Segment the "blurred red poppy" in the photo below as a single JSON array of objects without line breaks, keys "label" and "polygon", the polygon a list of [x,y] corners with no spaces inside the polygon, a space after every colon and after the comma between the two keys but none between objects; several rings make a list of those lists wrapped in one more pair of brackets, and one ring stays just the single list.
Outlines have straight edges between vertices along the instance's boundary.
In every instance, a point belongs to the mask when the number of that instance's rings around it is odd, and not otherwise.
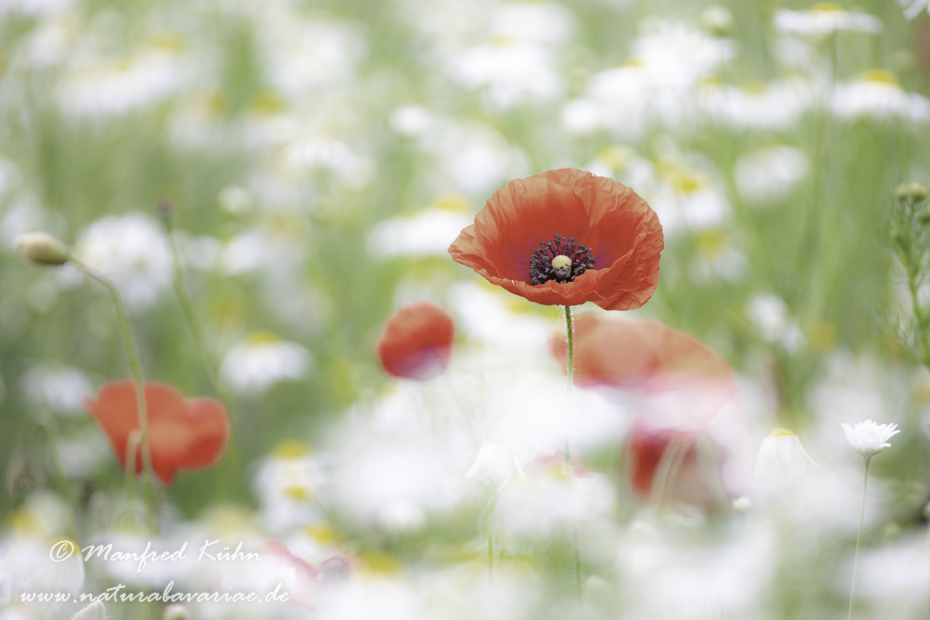
[{"label": "blurred red poppy", "polygon": [[[148,421],[149,443],[154,474],[163,484],[170,484],[177,472],[209,468],[218,462],[225,450],[230,434],[230,426],[226,410],[220,402],[212,398],[187,399],[172,385],[148,381],[144,385],[144,390]],[[95,399],[86,398],[84,404],[109,440],[121,465],[125,470],[127,455],[127,442],[140,428],[134,382],[130,380],[109,382],[100,388]],[[136,473],[142,472],[141,450],[136,448]]]},{"label": "blurred red poppy", "polygon": [[[746,481],[748,449],[753,444],[746,417],[740,405],[734,373],[726,359],[712,348],[687,333],[653,320],[616,320],[593,312],[579,316],[575,322],[574,348],[576,384],[582,387],[606,389],[607,396],[618,395],[626,410],[636,416],[627,434],[631,486],[640,496],[649,497],[655,493],[656,477],[660,473],[661,498],[710,508],[719,501],[712,490],[722,488],[725,493],[736,494]],[[550,342],[552,353],[561,364],[566,365],[567,343],[563,336]],[[707,436],[703,467],[699,457],[698,440]],[[720,480],[708,480],[708,473],[715,470]]]},{"label": "blurred red poppy", "polygon": [[664,247],[662,228],[654,211],[631,189],[618,182],[576,169],[567,168],[549,171],[512,181],[492,195],[471,226],[464,229],[448,250],[454,260],[473,269],[489,281],[529,300],[544,305],[580,305],[589,300],[607,310],[631,310],[642,306],[653,294],[657,286],[660,253]]},{"label": "blurred red poppy", "polygon": [[[736,392],[735,377],[730,363],[715,350],[689,334],[656,320],[636,319],[615,320],[595,313],[585,313],[574,320],[574,381],[581,387],[601,386],[619,388],[643,398],[647,396],[652,405],[664,405],[663,409],[678,409],[681,417],[692,425],[709,421]],[[564,369],[567,364],[567,339],[561,336],[550,341],[550,349]]]},{"label": "blurred red poppy", "polygon": [[445,371],[449,361],[454,333],[454,325],[452,317],[443,308],[429,301],[420,301],[404,305],[386,319],[380,335],[375,344],[375,351],[383,368],[387,373],[396,377],[420,380],[430,380]]}]

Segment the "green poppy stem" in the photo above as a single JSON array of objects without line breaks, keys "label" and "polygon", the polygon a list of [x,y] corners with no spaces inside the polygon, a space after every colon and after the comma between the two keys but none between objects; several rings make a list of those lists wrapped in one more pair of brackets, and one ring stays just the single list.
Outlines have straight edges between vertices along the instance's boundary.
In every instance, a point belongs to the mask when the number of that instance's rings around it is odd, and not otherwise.
[{"label": "green poppy stem", "polygon": [[870,467],[871,457],[864,457],[864,474],[863,493],[860,512],[859,525],[855,551],[849,604],[847,620],[851,620],[854,606],[854,597],[859,554],[863,530],[864,516],[866,501],[866,494]]},{"label": "green poppy stem", "polygon": [[[132,378],[134,382],[140,426],[139,439],[142,454],[143,474],[143,494],[148,514],[149,526],[156,531],[158,526],[158,519],[153,470],[149,441],[147,409],[144,392],[144,382],[128,316],[116,286],[108,279],[72,256],[69,261],[91,278],[99,283],[109,292],[118,317],[118,324],[126,352]],[[132,465],[127,462],[127,468]]]},{"label": "green poppy stem", "polygon": [[217,469],[217,473],[220,478],[220,494],[229,499],[236,499],[245,487],[242,470],[241,458],[236,439],[234,410],[232,400],[222,387],[216,373],[203,336],[203,331],[185,287],[183,269],[173,232],[172,217],[162,217],[172,258],[173,268],[173,282],[176,294],[192,336],[213,394],[226,405],[232,428],[227,452],[228,456]]},{"label": "green poppy stem", "polygon": [[[578,605],[582,605],[582,576],[578,521],[576,514],[572,518],[572,542],[573,568],[575,592]],[[571,401],[573,385],[574,359],[574,339],[571,306],[565,305],[565,314],[567,329],[567,379],[566,384],[569,403],[568,410],[571,411]],[[567,475],[572,479],[570,442],[568,428],[566,434],[564,445],[564,465]]]}]

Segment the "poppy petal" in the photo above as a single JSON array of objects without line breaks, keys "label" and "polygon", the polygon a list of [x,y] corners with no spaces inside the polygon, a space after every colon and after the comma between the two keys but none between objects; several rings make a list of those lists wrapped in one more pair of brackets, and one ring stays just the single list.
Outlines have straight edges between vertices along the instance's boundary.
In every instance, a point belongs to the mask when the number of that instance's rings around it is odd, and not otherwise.
[{"label": "poppy petal", "polygon": [[[204,469],[216,464],[224,453],[230,434],[230,426],[227,412],[220,402],[211,398],[186,399],[181,392],[169,384],[148,381],[143,384],[148,421],[149,445],[154,473],[163,484],[170,484],[177,472]],[[127,444],[131,435],[140,429],[134,381],[123,380],[108,383],[101,387],[95,399],[86,399],[84,404],[109,440],[122,467],[126,468]],[[136,473],[142,472],[141,450],[136,451]]]},{"label": "poppy petal", "polygon": [[[579,305],[589,300],[609,310],[625,310],[638,308],[646,302],[656,289],[660,253],[664,247],[662,229],[657,216],[637,194],[623,184],[579,170],[567,168],[549,171],[512,181],[492,195],[471,226],[466,227],[448,250],[454,260],[473,269],[489,281],[531,301],[545,305]],[[534,251],[557,234],[573,238],[578,243],[591,248],[597,260],[593,266],[570,282],[549,281],[539,285],[532,285],[528,267]]]},{"label": "poppy petal", "polygon": [[405,305],[388,317],[384,324],[381,334],[375,344],[375,351],[384,370],[389,374],[396,377],[419,380],[429,380],[442,373],[448,365],[454,333],[454,322],[449,313],[436,304],[425,300]]}]

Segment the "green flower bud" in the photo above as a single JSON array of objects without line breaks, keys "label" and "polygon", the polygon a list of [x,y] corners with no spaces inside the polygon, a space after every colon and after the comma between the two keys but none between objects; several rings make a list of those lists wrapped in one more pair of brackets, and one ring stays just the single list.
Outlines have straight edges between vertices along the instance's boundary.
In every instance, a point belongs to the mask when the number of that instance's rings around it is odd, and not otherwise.
[{"label": "green flower bud", "polygon": [[69,249],[57,238],[45,232],[31,232],[16,236],[14,243],[16,251],[27,260],[35,264],[47,266],[59,266],[69,261]]},{"label": "green flower bud", "polygon": [[930,187],[920,182],[913,181],[905,183],[899,184],[894,191],[896,198],[910,200],[916,202],[926,199],[930,193]]}]

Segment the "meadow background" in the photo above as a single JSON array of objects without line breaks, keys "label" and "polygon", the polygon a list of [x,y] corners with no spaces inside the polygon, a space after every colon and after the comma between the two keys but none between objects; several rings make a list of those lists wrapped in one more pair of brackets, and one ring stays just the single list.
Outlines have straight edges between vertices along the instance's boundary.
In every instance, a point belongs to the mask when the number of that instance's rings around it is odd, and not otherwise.
[{"label": "meadow background", "polygon": [[[607,543],[585,556],[586,616],[624,618],[827,618],[845,614],[861,484],[861,460],[845,443],[840,422],[897,422],[903,431],[874,463],[857,618],[916,618],[930,615],[930,541],[924,509],[930,494],[930,376],[917,360],[910,293],[889,239],[895,186],[911,180],[930,182],[930,17],[889,0],[819,7],[765,0],[723,3],[617,0],[499,2],[491,0],[192,1],[4,0],[0,4],[0,435],[2,551],[8,555],[22,537],[91,539],[100,532],[133,531],[120,521],[124,479],[109,446],[80,403],[106,381],[129,377],[112,307],[103,291],[71,268],[43,269],[28,265],[13,251],[14,236],[36,229],[52,232],[115,281],[126,299],[146,378],[171,383],[190,396],[214,394],[173,287],[171,253],[155,205],[171,203],[184,280],[234,422],[239,463],[181,475],[166,492],[170,528],[219,527],[283,542],[313,566],[328,553],[345,557],[352,595],[307,594],[315,603],[287,613],[325,617],[564,617],[572,602],[559,534],[501,534],[498,580],[487,586],[484,513],[497,484],[463,493],[459,487],[493,425],[495,408],[481,398],[515,405],[540,382],[562,386],[546,342],[564,330],[560,308],[536,306],[487,284],[445,252],[494,191],[510,180],[553,168],[576,167],[614,178],[635,189],[659,213],[666,239],[657,293],[635,316],[658,319],[696,336],[724,355],[736,369],[755,445],[778,425],[793,429],[830,481],[792,496],[790,516],[684,513],[644,520],[624,474],[623,412],[582,460],[603,479],[607,504],[592,527]],[[385,317],[404,302],[434,300],[456,317],[456,349],[444,387],[399,381],[383,374],[372,349]],[[62,610],[7,602],[3,619],[71,617]],[[203,606],[193,617],[255,617],[255,610]],[[99,566],[87,573],[84,590],[120,580]],[[142,617],[137,606],[111,608],[111,618]],[[470,422],[477,428],[469,441],[448,439]],[[449,444],[455,457],[439,468],[435,453]],[[716,602],[707,600],[721,580],[729,584]],[[930,283],[918,290],[920,303],[930,303]],[[437,466],[442,480],[417,477]]]}]

